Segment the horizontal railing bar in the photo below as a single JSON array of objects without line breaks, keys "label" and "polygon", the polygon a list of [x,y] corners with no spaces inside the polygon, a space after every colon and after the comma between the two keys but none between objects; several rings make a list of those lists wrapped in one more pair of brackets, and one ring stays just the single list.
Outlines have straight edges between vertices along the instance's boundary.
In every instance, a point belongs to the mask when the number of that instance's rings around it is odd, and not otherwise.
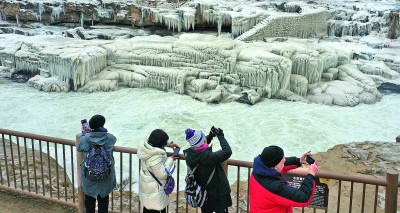
[{"label": "horizontal railing bar", "polygon": [[4,129],[0,128],[0,133],[13,136],[22,137],[26,138],[39,140],[51,142],[68,145],[75,146],[76,142],[73,140],[64,139],[60,138],[53,137],[40,135],[36,134],[22,132],[11,130]]},{"label": "horizontal railing bar", "polygon": [[[323,178],[334,179],[346,181],[351,181],[361,183],[365,183],[373,185],[386,186],[387,186],[387,183],[385,179],[381,179],[373,177],[367,177],[359,175],[352,175],[339,173],[335,173],[326,171],[318,171],[317,176]],[[400,186],[400,181],[398,184],[399,188]]]},{"label": "horizontal railing bar", "polygon": [[[367,177],[356,175],[342,174],[325,171],[318,171],[317,177],[332,179],[335,179],[345,181],[351,181],[361,183],[365,183],[373,185],[386,186],[387,186],[387,183],[385,179],[381,179],[372,177]],[[226,164],[233,166],[237,166],[251,168],[253,167],[253,163],[248,161],[236,160],[232,159],[228,159]],[[137,154],[137,148],[131,148],[125,147],[115,146],[113,151],[117,151],[130,153]],[[303,176],[307,174],[304,170],[293,170],[288,172],[290,174],[298,175],[302,175]],[[185,160],[185,158],[183,154],[179,154],[179,158],[183,160]],[[169,156],[173,153],[167,151],[167,155]],[[400,181],[398,185],[400,186]]]},{"label": "horizontal railing bar", "polygon": [[[344,181],[351,181],[360,183],[364,183],[383,186],[387,186],[387,183],[385,179],[381,179],[372,177],[366,177],[359,175],[355,175],[343,174],[325,171],[318,171],[317,176],[318,177],[332,179],[336,179]],[[228,165],[246,167],[251,168],[253,167],[253,163],[251,162],[238,160],[228,159],[227,162]],[[293,170],[288,172],[289,174],[302,175],[306,175],[306,173],[302,170]],[[400,180],[398,185],[399,187],[400,185]]]},{"label": "horizontal railing bar", "polygon": [[16,189],[2,185],[0,185],[0,190],[8,191],[11,192],[31,197],[48,201],[57,203],[63,205],[72,207],[77,208],[78,204],[77,203],[69,202],[62,200],[60,200],[46,196],[44,196],[41,194],[37,194],[26,191],[23,191],[19,189]]},{"label": "horizontal railing bar", "polygon": [[113,151],[115,151],[125,153],[137,154],[138,149],[136,148],[125,147],[119,146],[114,146]]},{"label": "horizontal railing bar", "polygon": [[236,160],[232,159],[228,159],[226,162],[228,165],[237,166],[251,168],[253,168],[253,163],[249,161]]}]

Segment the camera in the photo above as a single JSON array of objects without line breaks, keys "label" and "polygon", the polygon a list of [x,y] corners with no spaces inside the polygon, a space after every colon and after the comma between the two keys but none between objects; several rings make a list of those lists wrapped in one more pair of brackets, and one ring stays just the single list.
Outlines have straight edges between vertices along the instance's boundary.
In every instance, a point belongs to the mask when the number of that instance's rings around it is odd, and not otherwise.
[{"label": "camera", "polygon": [[82,128],[81,126],[82,129],[82,132],[85,132],[90,131],[90,128],[88,123],[86,119],[84,119],[82,120],[81,121]]},{"label": "camera", "polygon": [[306,160],[306,162],[310,165],[314,163],[315,161],[311,156],[307,155]]},{"label": "camera", "polygon": [[172,156],[175,157],[177,157],[179,153],[180,149],[181,148],[177,147],[174,149]]},{"label": "camera", "polygon": [[213,126],[212,125],[210,133],[214,135],[215,136],[217,132],[217,129]]}]

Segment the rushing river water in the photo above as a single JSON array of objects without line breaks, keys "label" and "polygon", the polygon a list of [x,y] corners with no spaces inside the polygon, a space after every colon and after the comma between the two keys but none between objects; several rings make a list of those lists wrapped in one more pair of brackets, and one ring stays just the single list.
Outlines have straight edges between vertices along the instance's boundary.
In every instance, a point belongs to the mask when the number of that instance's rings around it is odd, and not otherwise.
[{"label": "rushing river water", "polygon": [[[309,149],[314,153],[327,150],[337,144],[368,140],[375,141],[394,141],[396,136],[400,134],[400,95],[385,95],[380,102],[372,105],[361,105],[354,107],[342,107],[311,104],[266,99],[256,105],[251,106],[235,102],[222,104],[209,104],[197,101],[188,96],[162,92],[152,89],[123,89],[113,92],[82,93],[78,92],[58,93],[47,93],[39,91],[25,84],[12,83],[8,80],[0,79],[0,128],[8,129],[74,140],[77,133],[80,133],[80,120],[84,118],[88,119],[95,114],[103,114],[106,118],[106,128],[117,137],[117,146],[137,147],[138,141],[145,139],[153,129],[162,128],[170,135],[170,139],[176,142],[184,149],[189,147],[185,139],[184,129],[189,127],[203,130],[207,133],[212,125],[222,128],[233,151],[232,159],[251,161],[266,146],[274,144],[283,147],[286,156],[299,156]],[[231,183],[237,179],[233,171],[229,176]],[[67,168],[68,176],[72,176],[69,162]],[[247,178],[247,173],[244,169],[241,175],[243,179]],[[138,171],[134,168],[132,176],[136,179]],[[50,148],[51,156],[54,157],[54,149]],[[133,190],[137,191],[137,184],[133,184]],[[120,156],[114,155],[118,163]],[[184,174],[186,168],[182,168],[181,173]],[[120,180],[118,172],[116,180]],[[136,159],[133,166],[137,167]],[[66,159],[70,159],[68,152]],[[126,166],[128,159],[124,159]],[[59,154],[59,163],[62,160]],[[124,178],[128,175],[125,171]]]},{"label": "rushing river water", "polygon": [[12,83],[7,80],[0,80],[0,128],[3,128],[74,140],[76,134],[80,132],[80,120],[84,118],[88,119],[95,114],[103,114],[106,118],[106,128],[118,138],[117,145],[132,147],[137,147],[137,142],[147,137],[154,128],[162,128],[169,134],[171,139],[185,148],[189,147],[184,138],[184,130],[189,127],[203,130],[207,133],[210,127],[214,125],[223,129],[226,137],[233,150],[233,159],[252,161],[253,157],[260,153],[264,147],[273,144],[283,147],[286,155],[300,155],[308,150],[315,152],[325,151],[337,144],[368,140],[377,141],[394,141],[395,137],[400,134],[400,95],[385,95],[380,102],[372,105],[361,105],[354,107],[342,107],[311,104],[266,99],[253,106],[242,104],[236,102],[221,104],[209,104],[197,101],[188,96],[162,92],[152,89],[123,89],[113,92],[82,93],[78,92],[58,93],[47,93],[38,91],[25,84]]}]

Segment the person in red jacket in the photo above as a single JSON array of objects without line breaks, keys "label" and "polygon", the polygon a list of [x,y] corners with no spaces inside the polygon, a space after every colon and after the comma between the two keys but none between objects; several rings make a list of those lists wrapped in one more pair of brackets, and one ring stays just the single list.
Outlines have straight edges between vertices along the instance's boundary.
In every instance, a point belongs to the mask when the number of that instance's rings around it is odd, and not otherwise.
[{"label": "person in red jacket", "polygon": [[318,170],[318,166],[316,161],[310,165],[308,173],[301,185],[299,189],[288,185],[286,181],[282,179],[282,174],[292,169],[298,168],[302,164],[306,164],[306,160],[307,155],[311,155],[310,151],[304,154],[301,158],[293,157],[289,157],[285,158],[282,148],[275,146],[270,146],[265,148],[261,154],[254,159],[253,170],[250,180],[250,213],[292,213],[292,207],[304,207],[309,205],[314,194],[316,184],[315,181],[315,176]]}]

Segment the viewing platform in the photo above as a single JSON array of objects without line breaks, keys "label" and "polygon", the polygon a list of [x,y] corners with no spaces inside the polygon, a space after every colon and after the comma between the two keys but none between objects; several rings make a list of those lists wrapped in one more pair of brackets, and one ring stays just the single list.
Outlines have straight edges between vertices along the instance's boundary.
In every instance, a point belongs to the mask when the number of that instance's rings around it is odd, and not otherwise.
[{"label": "viewing platform", "polygon": [[[0,129],[2,141],[0,152],[0,189],[57,203],[77,209],[78,212],[83,213],[83,202],[79,201],[83,199],[79,184],[79,169],[77,169],[82,156],[74,150],[79,137],[79,134],[76,141],[2,129]],[[318,201],[312,202],[309,207],[294,210],[304,212],[350,212],[355,211],[368,212],[397,213],[399,180],[398,171],[390,170],[386,172],[386,178],[377,178],[360,175],[341,174],[323,171],[318,172],[320,188],[323,192],[317,188],[314,198],[318,196]],[[124,147],[115,147],[114,156],[116,160],[117,186],[110,196],[110,212],[140,212],[141,206],[136,191],[133,187],[138,179],[138,169],[140,169],[140,162],[138,162],[139,168],[135,168],[133,161],[137,161],[136,157],[137,149]],[[252,163],[230,159],[223,164],[229,179],[235,178],[231,183],[233,206],[229,208],[229,212],[249,212],[249,202],[248,181],[252,168]],[[198,211],[189,207],[183,196],[182,185],[185,174],[185,168],[183,163],[184,157],[181,153],[177,162],[176,188],[170,196],[171,203],[168,212],[193,212]],[[305,170],[299,170],[289,173],[293,182],[305,175]],[[320,201],[325,199],[326,203]]]}]

